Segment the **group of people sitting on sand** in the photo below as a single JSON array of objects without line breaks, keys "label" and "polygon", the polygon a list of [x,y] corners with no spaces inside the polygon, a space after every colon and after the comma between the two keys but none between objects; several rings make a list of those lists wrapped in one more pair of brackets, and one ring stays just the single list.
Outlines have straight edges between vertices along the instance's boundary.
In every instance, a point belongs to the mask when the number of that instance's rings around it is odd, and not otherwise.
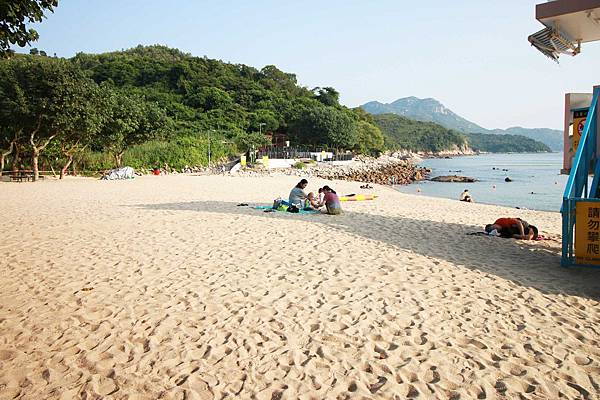
[{"label": "group of people sitting on sand", "polygon": [[287,202],[283,200],[275,200],[273,208],[277,208],[282,205],[287,206],[287,211],[292,212],[297,212],[300,210],[317,210],[325,206],[326,214],[335,215],[341,214],[342,211],[341,204],[336,192],[330,187],[326,185],[318,189],[318,193],[317,197],[313,192],[306,193],[305,189],[308,185],[308,181],[306,179],[302,179],[291,191]]},{"label": "group of people sitting on sand", "polygon": [[538,239],[538,228],[519,218],[499,218],[494,223],[485,225],[485,231],[488,235],[509,238],[528,240],[534,240]]}]

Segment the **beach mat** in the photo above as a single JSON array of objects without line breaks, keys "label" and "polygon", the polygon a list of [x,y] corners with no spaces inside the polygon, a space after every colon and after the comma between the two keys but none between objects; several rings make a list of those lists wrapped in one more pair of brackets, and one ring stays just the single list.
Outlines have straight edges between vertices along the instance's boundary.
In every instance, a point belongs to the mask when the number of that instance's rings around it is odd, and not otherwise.
[{"label": "beach mat", "polygon": [[[275,210],[271,207],[273,206],[266,205],[264,206],[257,206],[253,207],[254,209],[261,210],[273,210],[279,212],[283,212],[287,213],[287,211],[281,210]],[[308,210],[300,209],[298,214],[317,214],[322,213],[318,210]],[[288,213],[291,214],[296,214],[294,213]]]}]

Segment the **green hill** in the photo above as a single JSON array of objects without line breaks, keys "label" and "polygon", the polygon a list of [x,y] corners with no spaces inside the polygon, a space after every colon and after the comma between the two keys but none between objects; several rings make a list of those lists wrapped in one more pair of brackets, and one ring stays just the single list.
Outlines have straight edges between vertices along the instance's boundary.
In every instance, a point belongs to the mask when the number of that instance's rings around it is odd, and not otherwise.
[{"label": "green hill", "polygon": [[441,125],[431,122],[424,122],[411,119],[394,114],[393,113],[373,115],[373,120],[383,133],[386,147],[392,149],[404,149],[414,151],[436,152],[459,149],[464,150],[470,149],[482,152],[541,152],[552,151],[549,147],[542,143],[519,135],[495,134],[463,134],[451,129],[447,129]]},{"label": "green hill", "polygon": [[497,153],[503,153],[514,152],[518,153],[541,152],[550,152],[552,151],[550,147],[543,143],[520,135],[500,134],[490,134],[472,133],[467,135],[468,141],[471,148],[475,151]]},{"label": "green hill", "polygon": [[[269,65],[260,69],[186,54],[176,49],[156,45],[137,47],[129,50],[97,54],[79,53],[71,59],[48,57],[42,54],[18,55],[0,63],[0,150],[17,149],[8,156],[10,165],[36,166],[40,162],[47,168],[55,166],[66,168],[71,162],[81,169],[100,170],[124,163],[140,169],[167,164],[173,167],[207,165],[209,146],[213,160],[258,148],[269,142],[263,133],[268,132],[286,135],[292,145],[351,150],[373,154],[383,151],[383,136],[366,113],[339,105],[339,92],[330,87],[309,89],[298,84],[296,76]],[[30,157],[28,135],[32,132],[31,121],[40,121],[39,154]],[[54,110],[36,106],[42,102],[53,104]],[[59,126],[61,134],[48,134]]]},{"label": "green hill", "polygon": [[404,149],[413,151],[436,152],[455,149],[466,149],[468,145],[466,137],[458,132],[443,127],[443,126],[430,122],[422,122],[403,117],[393,114],[382,114],[378,115],[373,115],[373,119],[384,135],[385,144],[387,149]]}]

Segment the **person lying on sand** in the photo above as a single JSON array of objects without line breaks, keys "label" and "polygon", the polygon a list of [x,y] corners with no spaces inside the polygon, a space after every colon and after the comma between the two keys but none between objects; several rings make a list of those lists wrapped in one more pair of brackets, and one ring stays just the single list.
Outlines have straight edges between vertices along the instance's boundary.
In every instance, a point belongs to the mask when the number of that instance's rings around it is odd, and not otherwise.
[{"label": "person lying on sand", "polygon": [[341,204],[336,192],[328,186],[324,186],[323,188],[324,197],[322,201],[319,205],[319,207],[325,206],[327,210],[327,214],[334,215],[338,215],[342,213]]},{"label": "person lying on sand", "polygon": [[491,235],[499,236],[507,238],[512,238],[526,240],[537,239],[538,235],[538,228],[519,218],[499,218],[492,224],[485,225],[485,232]]}]

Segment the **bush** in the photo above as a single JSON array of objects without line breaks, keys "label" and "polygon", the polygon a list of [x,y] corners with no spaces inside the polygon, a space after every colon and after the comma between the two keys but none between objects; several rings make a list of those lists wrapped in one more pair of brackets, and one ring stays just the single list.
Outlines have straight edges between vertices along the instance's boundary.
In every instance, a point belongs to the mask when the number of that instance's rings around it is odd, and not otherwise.
[{"label": "bush", "polygon": [[292,167],[298,169],[302,169],[306,168],[305,162],[299,161],[292,165]]},{"label": "bush", "polygon": [[[132,167],[136,169],[150,169],[156,167],[162,167],[166,164],[175,169],[181,169],[186,166],[208,166],[208,139],[204,137],[183,136],[169,142],[161,141],[150,141],[143,144],[134,146],[127,150],[123,157],[123,165]],[[87,152],[79,162],[80,168],[93,171],[111,169],[115,167],[115,160],[107,153]],[[211,161],[214,163],[235,153],[234,148],[226,144],[218,137],[213,137],[211,141]]]}]

